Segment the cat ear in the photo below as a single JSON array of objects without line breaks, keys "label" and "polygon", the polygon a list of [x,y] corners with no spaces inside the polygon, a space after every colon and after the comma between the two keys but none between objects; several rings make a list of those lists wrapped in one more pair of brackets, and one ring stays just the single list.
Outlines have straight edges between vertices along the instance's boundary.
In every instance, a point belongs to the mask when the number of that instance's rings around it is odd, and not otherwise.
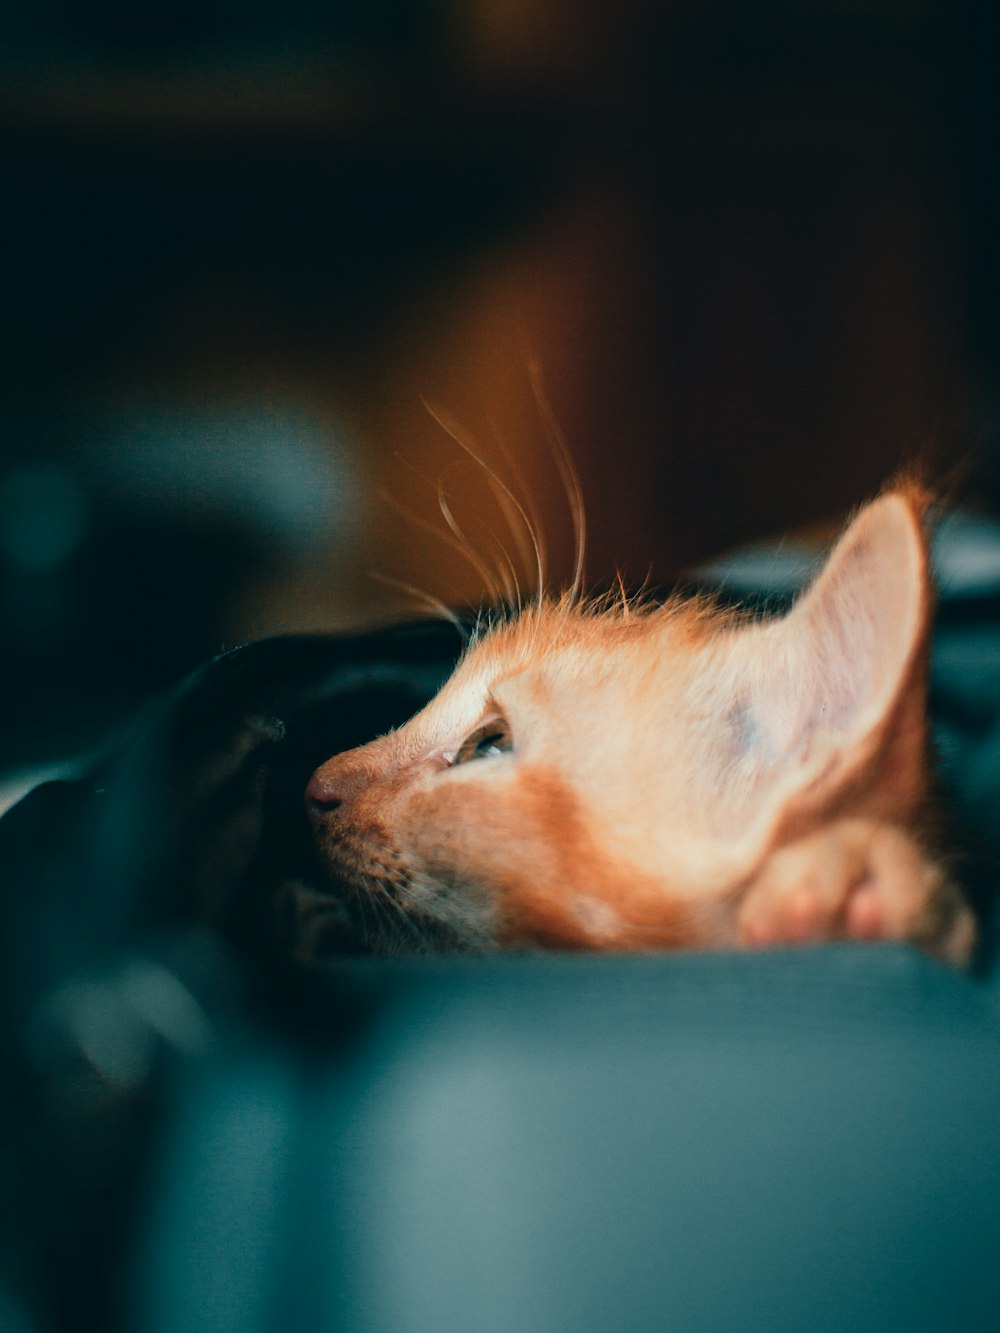
[{"label": "cat ear", "polygon": [[838,804],[882,818],[905,818],[917,808],[926,788],[926,662],[931,594],[924,520],[928,499],[915,488],[888,493],[861,511],[840,540],[817,579],[784,619],[759,628],[752,659],[747,750],[771,815],[812,815]]}]

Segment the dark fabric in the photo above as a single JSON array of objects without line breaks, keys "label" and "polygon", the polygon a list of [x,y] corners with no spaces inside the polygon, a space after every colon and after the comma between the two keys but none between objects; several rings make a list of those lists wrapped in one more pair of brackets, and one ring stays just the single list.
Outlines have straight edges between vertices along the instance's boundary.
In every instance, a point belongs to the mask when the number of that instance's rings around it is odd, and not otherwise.
[{"label": "dark fabric", "polygon": [[294,987],[282,987],[282,961],[274,953],[269,891],[295,869],[305,846],[304,784],[318,762],[400,723],[432,695],[452,666],[462,640],[449,624],[422,624],[355,637],[290,637],[251,644],[216,658],[150,708],[88,773],[73,781],[49,782],[35,789],[0,821],[0,983],[5,1090],[0,1109],[0,1168],[9,1184],[0,1220],[6,1269],[0,1268],[0,1324],[4,1318],[4,1280],[10,1291],[11,1318],[39,1317],[60,1330],[134,1328],[125,1307],[123,1267],[136,1220],[137,1199],[170,1079],[160,1067],[180,1052],[190,1055],[191,1012],[209,1029],[222,1014],[254,1031],[294,1002]]},{"label": "dark fabric", "polygon": [[[92,964],[151,930],[200,918],[251,947],[267,948],[260,936],[258,910],[265,885],[297,867],[306,833],[302,795],[309,772],[326,757],[364,742],[405,720],[435,692],[461,650],[460,634],[449,624],[425,622],[356,637],[302,636],[261,641],[220,655],[147,710],[122,740],[82,778],[40,785],[0,821],[0,865],[5,885],[3,947],[11,951],[0,967],[9,1003],[17,1009],[75,968]],[[26,932],[36,942],[25,949]]]}]

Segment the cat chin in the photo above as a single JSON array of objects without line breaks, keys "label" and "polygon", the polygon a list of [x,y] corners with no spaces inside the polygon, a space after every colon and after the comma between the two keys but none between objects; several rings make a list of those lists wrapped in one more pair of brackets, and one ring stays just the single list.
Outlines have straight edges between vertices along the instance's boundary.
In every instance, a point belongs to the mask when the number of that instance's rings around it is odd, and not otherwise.
[{"label": "cat chin", "polygon": [[275,931],[282,952],[297,964],[312,965],[334,957],[415,955],[463,952],[490,952],[499,948],[494,924],[486,910],[475,910],[466,885],[459,893],[426,877],[414,876],[403,889],[368,878],[342,874],[324,876],[318,883],[300,879],[286,880],[273,898]]}]

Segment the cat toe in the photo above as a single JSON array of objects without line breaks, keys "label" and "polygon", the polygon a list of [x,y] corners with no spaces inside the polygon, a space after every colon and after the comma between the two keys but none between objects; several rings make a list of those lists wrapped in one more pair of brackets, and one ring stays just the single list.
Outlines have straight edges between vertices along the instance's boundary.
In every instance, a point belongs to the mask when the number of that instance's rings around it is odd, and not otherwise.
[{"label": "cat toe", "polygon": [[849,940],[878,940],[886,937],[887,927],[885,908],[876,884],[867,875],[848,895],[844,913],[844,933]]},{"label": "cat toe", "polygon": [[830,907],[816,883],[807,881],[787,887],[780,884],[767,886],[766,890],[751,896],[740,915],[739,934],[741,943],[757,948],[790,944],[802,945],[830,938],[832,926]]},{"label": "cat toe", "polygon": [[861,877],[860,868],[846,864],[843,854],[817,856],[810,841],[784,848],[771,859],[746,892],[738,912],[737,932],[740,943],[750,947],[811,944],[842,937],[844,930],[844,913],[849,891]]}]

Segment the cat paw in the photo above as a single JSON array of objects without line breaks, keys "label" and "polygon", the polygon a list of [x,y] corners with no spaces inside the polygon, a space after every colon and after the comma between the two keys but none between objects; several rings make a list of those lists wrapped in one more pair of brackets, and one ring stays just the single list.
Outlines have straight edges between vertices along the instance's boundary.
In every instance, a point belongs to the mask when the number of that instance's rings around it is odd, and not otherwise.
[{"label": "cat paw", "polygon": [[755,948],[839,940],[908,940],[951,962],[966,962],[975,943],[975,919],[952,882],[901,829],[860,819],[841,821],[779,849],[766,861],[745,892],[737,913],[737,938],[742,945]]}]

